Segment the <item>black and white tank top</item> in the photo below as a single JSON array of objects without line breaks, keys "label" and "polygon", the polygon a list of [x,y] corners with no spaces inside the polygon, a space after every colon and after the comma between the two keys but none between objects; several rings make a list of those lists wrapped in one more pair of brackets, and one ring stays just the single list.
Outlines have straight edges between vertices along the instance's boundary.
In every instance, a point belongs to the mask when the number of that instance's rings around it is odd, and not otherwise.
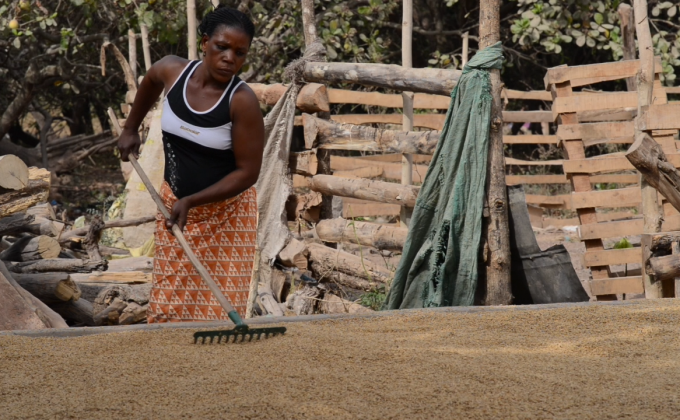
[{"label": "black and white tank top", "polygon": [[212,108],[202,112],[193,110],[186,99],[188,80],[202,61],[191,61],[185,68],[168,92],[163,104],[161,123],[164,144],[165,164],[164,176],[176,197],[182,198],[202,190],[214,184],[236,169],[236,163],[232,148],[230,105],[234,92],[243,82],[235,75],[220,98]]}]

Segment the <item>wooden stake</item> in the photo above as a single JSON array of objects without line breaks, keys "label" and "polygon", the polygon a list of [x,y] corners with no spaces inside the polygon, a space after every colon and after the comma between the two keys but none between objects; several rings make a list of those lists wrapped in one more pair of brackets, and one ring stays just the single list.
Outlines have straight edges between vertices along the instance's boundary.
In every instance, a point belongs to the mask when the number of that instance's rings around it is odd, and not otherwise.
[{"label": "wooden stake", "polygon": [[[638,93],[638,115],[640,115],[643,107],[651,104],[654,79],[654,53],[648,20],[646,0],[634,0],[634,7],[635,24],[637,34],[640,58],[640,69],[637,75],[636,86]],[[644,234],[660,232],[662,218],[657,191],[641,175],[642,202],[641,206],[644,224],[643,230]],[[662,282],[653,280],[646,272],[645,262],[649,257],[643,248],[642,265],[642,275],[646,298],[663,298],[663,289]],[[636,123],[636,138],[640,138],[642,134]]]},{"label": "wooden stake", "polygon": [[[636,59],[635,32],[635,27],[633,9],[631,6],[625,3],[621,3],[618,8],[618,12],[620,17],[621,27],[621,32],[623,36],[623,60],[632,60]],[[634,77],[626,78],[627,88],[628,91],[636,91],[636,82]]]},{"label": "wooden stake", "polygon": [[130,65],[135,81],[137,78],[137,57],[136,38],[136,34],[132,29],[128,29],[128,61]]},{"label": "wooden stake", "polygon": [[462,52],[462,63],[461,68],[462,68],[466,65],[468,61],[469,47],[469,32],[465,32],[463,35]]},{"label": "wooden stake", "polygon": [[302,13],[302,17],[304,32],[305,42],[305,46],[309,46],[318,39],[316,28],[314,8],[314,0],[301,0]]},{"label": "wooden stake", "polygon": [[[485,218],[482,235],[488,248],[487,258],[482,268],[485,272],[486,288],[485,305],[509,305],[512,301],[510,270],[510,249],[508,215],[508,204],[505,180],[505,170],[502,133],[503,126],[501,96],[502,85],[500,77],[500,70],[494,69],[490,73],[493,101],[491,115],[491,125],[489,147],[489,159],[486,192],[489,217]],[[500,41],[500,16],[501,0],[481,0],[480,8],[479,49],[482,50]]]},{"label": "wooden stake", "polygon": [[152,65],[150,51],[149,39],[148,28],[146,24],[140,25],[143,50],[144,61],[145,65],[145,70],[148,71]]},{"label": "wooden stake", "polygon": [[196,7],[195,0],[187,0],[187,19],[188,41],[188,60],[198,60],[197,42]]},{"label": "wooden stake", "polygon": [[[407,68],[412,68],[412,39],[413,17],[413,0],[403,0],[403,7],[402,34],[402,67]],[[413,131],[413,108],[414,92],[402,92],[403,104],[403,116],[402,131]],[[411,185],[413,181],[413,160],[411,155],[407,154],[402,154],[402,170],[401,185]],[[400,212],[400,225],[403,227],[408,227],[412,214],[412,208],[402,206]]]}]

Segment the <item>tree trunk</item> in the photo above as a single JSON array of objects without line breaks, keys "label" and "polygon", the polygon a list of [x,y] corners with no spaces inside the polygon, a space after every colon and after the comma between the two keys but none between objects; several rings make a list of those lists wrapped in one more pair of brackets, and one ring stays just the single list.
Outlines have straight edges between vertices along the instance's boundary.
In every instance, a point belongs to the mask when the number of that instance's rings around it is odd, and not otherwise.
[{"label": "tree trunk", "polygon": [[404,153],[433,155],[440,136],[440,131],[404,131],[379,129],[367,126],[337,123],[320,119],[308,114],[304,114],[303,119],[305,142],[305,147],[310,149],[316,146],[332,145],[338,148],[349,147],[353,150],[361,149],[367,151],[374,151],[386,153]]},{"label": "tree trunk", "polygon": [[[642,115],[642,107],[651,105],[654,80],[654,53],[647,13],[647,0],[634,0],[634,11],[640,58],[640,69],[637,75],[636,88],[638,95],[638,116]],[[641,206],[643,217],[643,234],[660,232],[662,215],[657,193],[652,184],[656,180],[645,177],[645,172],[641,171],[641,178],[642,202]],[[645,272],[645,261],[649,257],[643,248],[642,275],[646,298],[663,298],[663,282],[655,281]],[[650,149],[655,145],[660,149],[658,145],[651,137],[647,138],[639,129],[639,124],[636,124],[636,143],[640,142],[641,147],[644,140],[644,147]],[[632,157],[640,157],[634,150]],[[638,149],[637,150],[644,153],[644,149]]]},{"label": "tree trunk", "polygon": [[402,250],[408,233],[408,229],[381,224],[347,220],[342,218],[333,219],[320,221],[315,228],[318,236],[323,242],[346,243],[350,243],[368,246],[383,250]]},{"label": "tree trunk", "polygon": [[12,274],[17,283],[30,293],[45,303],[49,304],[58,302],[75,301],[79,299],[81,295],[81,291],[76,283],[72,281],[68,273],[41,273],[37,274]]},{"label": "tree trunk", "polygon": [[361,179],[354,179],[342,178],[326,175],[317,175],[311,178],[310,189],[329,195],[354,198],[373,201],[382,203],[414,206],[420,188],[415,186],[406,186],[393,183]]},{"label": "tree trunk", "polygon": [[305,64],[304,77],[308,82],[331,83],[355,83],[367,86],[373,86],[396,90],[436,94],[449,96],[461,75],[461,71],[429,68],[415,69],[406,69],[398,65],[351,63],[328,63],[312,62]]},{"label": "tree trunk", "polygon": [[[489,147],[489,158],[486,193],[489,216],[484,220],[482,236],[488,248],[487,258],[482,268],[486,284],[485,305],[510,305],[512,301],[510,270],[510,248],[508,214],[508,203],[505,179],[505,170],[502,131],[503,126],[501,96],[502,84],[500,78],[500,70],[493,69],[490,75],[492,86],[493,103],[491,113],[491,125]],[[494,44],[500,40],[500,0],[483,0],[480,4],[480,12],[479,45],[481,50]]]},{"label": "tree trunk", "polygon": [[[635,31],[635,26],[633,8],[629,5],[625,3],[621,3],[618,8],[621,25],[621,32],[623,40],[622,44],[623,50],[623,60],[636,60]],[[630,91],[636,91],[636,84],[635,77],[626,78],[627,90]]]},{"label": "tree trunk", "polygon": [[23,213],[17,213],[10,216],[0,219],[0,237],[8,235],[12,235],[24,232],[30,224],[34,222],[35,216]]},{"label": "tree trunk", "polygon": [[654,276],[654,282],[661,282],[665,280],[671,280],[677,277],[680,277],[680,255],[674,255],[670,255],[658,257],[651,257],[647,262],[647,273]]},{"label": "tree trunk", "polygon": [[47,201],[50,190],[50,172],[44,169],[33,168],[29,168],[28,187],[16,191],[0,189],[0,219],[12,214],[23,211],[39,203]]},{"label": "tree trunk", "polygon": [[386,269],[361,257],[342,251],[330,248],[326,246],[318,244],[309,244],[308,247],[310,254],[309,258],[312,264],[316,264],[317,272],[326,275],[336,271],[360,278],[379,283],[389,283],[393,277],[393,273]]},{"label": "tree trunk", "polygon": [[307,47],[314,43],[318,38],[316,27],[315,15],[314,8],[314,0],[301,0],[302,16],[304,37],[305,39],[305,44]]}]

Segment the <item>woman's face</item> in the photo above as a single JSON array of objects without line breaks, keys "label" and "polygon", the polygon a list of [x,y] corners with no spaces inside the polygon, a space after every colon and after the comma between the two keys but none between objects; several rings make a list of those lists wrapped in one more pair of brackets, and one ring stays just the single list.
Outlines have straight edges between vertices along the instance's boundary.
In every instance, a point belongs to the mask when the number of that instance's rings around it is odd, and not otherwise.
[{"label": "woman's face", "polygon": [[205,53],[204,61],[212,77],[218,81],[224,83],[228,83],[234,75],[238,73],[243,65],[250,47],[251,40],[247,34],[239,28],[230,27],[221,25],[216,28],[211,37],[204,35],[201,42],[203,50]]}]

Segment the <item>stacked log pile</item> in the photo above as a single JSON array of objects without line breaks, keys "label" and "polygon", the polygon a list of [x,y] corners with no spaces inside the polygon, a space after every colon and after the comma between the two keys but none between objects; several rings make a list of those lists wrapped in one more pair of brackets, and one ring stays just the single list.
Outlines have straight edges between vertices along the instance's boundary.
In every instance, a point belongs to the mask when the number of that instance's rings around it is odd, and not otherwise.
[{"label": "stacked log pile", "polygon": [[152,258],[127,258],[110,262],[103,257],[113,254],[130,254],[127,250],[104,247],[99,244],[100,232],[106,228],[128,226],[148,222],[149,218],[134,220],[104,222],[95,216],[88,227],[73,229],[63,221],[58,220],[48,200],[50,186],[50,171],[27,166],[22,160],[12,155],[0,156],[0,330],[14,329],[61,328],[70,326],[121,325],[145,322],[152,265]]}]

